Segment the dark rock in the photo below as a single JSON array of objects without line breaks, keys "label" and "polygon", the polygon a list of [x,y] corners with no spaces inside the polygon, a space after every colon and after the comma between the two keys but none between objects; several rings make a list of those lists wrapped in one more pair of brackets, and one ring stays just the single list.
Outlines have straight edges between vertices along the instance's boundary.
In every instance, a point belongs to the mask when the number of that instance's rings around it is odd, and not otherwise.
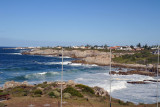
[{"label": "dark rock", "polygon": [[126,83],[135,84],[148,84],[148,82],[140,81],[129,81]]}]

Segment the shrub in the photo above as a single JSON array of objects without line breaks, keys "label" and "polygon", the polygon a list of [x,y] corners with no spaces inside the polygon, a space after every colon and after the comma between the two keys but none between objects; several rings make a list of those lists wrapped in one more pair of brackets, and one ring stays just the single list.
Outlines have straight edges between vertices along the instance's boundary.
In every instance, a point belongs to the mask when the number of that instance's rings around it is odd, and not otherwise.
[{"label": "shrub", "polygon": [[63,90],[63,93],[70,93],[72,96],[83,97],[83,96],[80,92],[73,88],[73,87],[70,86],[66,88]]},{"label": "shrub", "polygon": [[60,93],[58,91],[54,90],[53,92],[49,92],[48,95],[51,97],[56,97],[56,98],[60,97]]},{"label": "shrub", "polygon": [[28,92],[29,91],[21,87],[16,87],[11,90],[12,95],[16,97],[27,96]]},{"label": "shrub", "polygon": [[144,105],[144,103],[139,103],[139,105]]},{"label": "shrub", "polygon": [[0,92],[0,95],[7,95],[9,93],[5,92]]},{"label": "shrub", "polygon": [[0,102],[0,107],[5,107],[6,105]]},{"label": "shrub", "polygon": [[51,98],[52,96],[53,98],[54,94],[53,92],[49,92],[48,94]]},{"label": "shrub", "polygon": [[56,87],[57,85],[55,82],[49,85],[52,85],[50,86]]},{"label": "shrub", "polygon": [[68,99],[72,96],[71,95],[70,93],[64,93],[63,96],[63,98]]},{"label": "shrub", "polygon": [[127,105],[129,104],[124,102],[120,100],[117,102],[121,105]]},{"label": "shrub", "polygon": [[48,86],[48,84],[44,83],[42,84],[38,84],[37,87],[39,87],[44,88]]},{"label": "shrub", "polygon": [[126,104],[129,105],[134,105],[134,103],[127,101]]},{"label": "shrub", "polygon": [[53,90],[53,93],[56,98],[59,97],[60,97],[60,93],[59,92],[55,90],[54,92]]},{"label": "shrub", "polygon": [[38,94],[42,95],[42,91],[40,89],[36,89],[34,92],[35,95]]},{"label": "shrub", "polygon": [[94,94],[94,90],[90,87],[89,87],[85,85],[79,84],[75,86],[81,89],[82,89],[83,92],[88,92],[92,94]]},{"label": "shrub", "polygon": [[43,84],[47,84],[47,81],[46,81],[44,82],[43,83]]},{"label": "shrub", "polygon": [[33,96],[35,97],[41,97],[41,94],[37,94],[35,95]]}]

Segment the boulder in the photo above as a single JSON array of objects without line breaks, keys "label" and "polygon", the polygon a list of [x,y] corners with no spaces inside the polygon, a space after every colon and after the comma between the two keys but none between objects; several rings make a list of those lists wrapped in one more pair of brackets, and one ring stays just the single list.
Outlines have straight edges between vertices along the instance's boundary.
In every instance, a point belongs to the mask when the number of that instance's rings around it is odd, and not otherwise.
[{"label": "boulder", "polygon": [[3,87],[3,89],[12,88],[17,86],[26,85],[28,86],[28,82],[27,81],[21,82],[9,81],[7,83],[6,81]]},{"label": "boulder", "polygon": [[148,82],[140,81],[129,81],[126,83],[135,84],[148,84]]},{"label": "boulder", "polygon": [[72,80],[68,80],[68,83],[67,81],[66,85],[75,86],[75,82]]},{"label": "boulder", "polygon": [[94,89],[95,95],[102,96],[107,96],[108,94],[109,93],[102,88],[95,86],[97,87],[92,88]]}]

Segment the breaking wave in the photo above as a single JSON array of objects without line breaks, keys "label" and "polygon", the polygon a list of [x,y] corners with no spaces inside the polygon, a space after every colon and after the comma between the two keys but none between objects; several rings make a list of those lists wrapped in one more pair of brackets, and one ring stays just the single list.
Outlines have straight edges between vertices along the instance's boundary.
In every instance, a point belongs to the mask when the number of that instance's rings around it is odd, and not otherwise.
[{"label": "breaking wave", "polygon": [[0,53],[1,54],[5,54],[16,55],[23,55],[20,53]]},{"label": "breaking wave", "polygon": [[[80,77],[75,79],[75,80],[77,83],[81,83],[91,86],[98,86],[103,88],[109,92],[110,90],[110,81],[109,77],[110,78],[108,73],[97,73],[95,74],[87,74],[83,75]],[[111,90],[112,92],[118,90],[124,89],[128,87],[127,85],[128,85],[127,81],[142,81],[146,79],[151,80],[155,79],[152,77],[140,75],[136,75],[136,74],[134,75],[112,75],[111,84],[111,88],[112,86]]]},{"label": "breaking wave", "polygon": [[[63,63],[63,65],[78,66],[99,66],[95,64],[90,64],[92,65],[88,64],[77,63],[73,63],[70,61],[66,61],[64,62]],[[62,62],[40,62],[34,61],[38,64],[49,65],[61,65],[62,63]]]},{"label": "breaking wave", "polygon": [[42,73],[37,73],[25,75],[25,78],[28,79],[42,79],[46,77],[49,77],[59,75],[59,73],[57,72],[40,72]]}]

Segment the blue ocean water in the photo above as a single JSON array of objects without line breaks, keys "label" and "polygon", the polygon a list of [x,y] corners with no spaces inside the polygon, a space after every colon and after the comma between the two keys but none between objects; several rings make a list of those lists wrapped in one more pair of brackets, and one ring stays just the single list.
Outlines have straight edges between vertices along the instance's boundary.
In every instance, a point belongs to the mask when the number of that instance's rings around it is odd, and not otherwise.
[{"label": "blue ocean water", "polygon": [[[3,48],[5,47],[0,47],[0,86],[4,86],[3,85],[6,81],[10,81],[12,80],[20,82],[27,81],[31,84],[35,84],[40,83],[46,81],[57,81],[61,79],[61,61],[62,61],[61,57],[44,56],[22,55],[21,56],[21,52],[26,50],[5,49]],[[156,93],[156,85],[155,83],[139,85],[128,84],[127,81],[135,81],[147,79],[155,79],[155,78],[147,76],[137,75],[126,75],[128,76],[120,75],[113,75],[112,78],[112,92],[111,96],[125,101],[130,101],[136,103],[155,103],[156,101],[156,97],[155,99]],[[70,62],[75,59],[70,58],[66,57],[65,59],[64,57],[64,81],[73,80],[78,83],[87,84],[85,85],[94,86],[98,86],[103,88],[109,92],[109,82],[110,84],[109,75],[109,67],[107,66],[85,65],[73,63]],[[119,68],[112,68],[112,70],[116,70]],[[126,68],[122,70],[126,71]]]}]

